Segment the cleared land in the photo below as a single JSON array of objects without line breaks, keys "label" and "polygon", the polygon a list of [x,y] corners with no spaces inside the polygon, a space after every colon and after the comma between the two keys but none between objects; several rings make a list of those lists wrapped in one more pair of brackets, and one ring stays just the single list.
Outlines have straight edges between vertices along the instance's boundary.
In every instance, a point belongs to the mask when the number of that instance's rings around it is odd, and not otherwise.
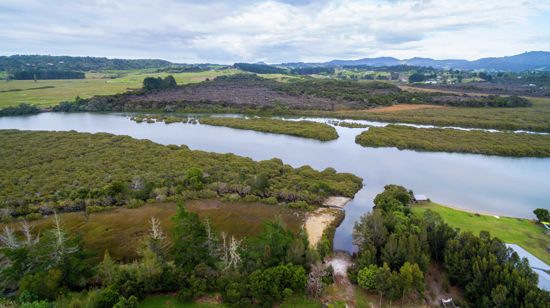
[{"label": "cleared land", "polygon": [[116,71],[116,76],[120,75],[123,77],[113,78],[109,77],[114,74],[104,73],[97,73],[87,74],[86,79],[49,80],[39,80],[35,82],[31,80],[22,80],[0,81],[0,108],[17,105],[21,103],[29,103],[43,107],[53,106],[62,101],[72,101],[78,96],[81,98],[88,98],[97,95],[110,95],[125,92],[130,89],[141,88],[143,79],[147,77],[164,77],[168,75],[173,75],[178,84],[184,84],[200,82],[208,78],[213,78],[217,76],[232,74],[238,72],[237,70],[212,70],[200,72],[172,73],[156,73],[145,70],[135,70],[131,71]]},{"label": "cleared land", "polygon": [[210,117],[206,118],[201,118],[199,123],[208,125],[229,127],[233,128],[289,135],[326,141],[337,139],[338,135],[335,128],[327,124],[308,121],[290,121],[265,118],[217,118]]},{"label": "cleared land", "polygon": [[[102,257],[104,250],[108,249],[112,257],[118,260],[130,261],[139,257],[136,251],[150,228],[149,221],[151,217],[158,218],[166,234],[170,235],[169,229],[174,225],[171,218],[176,212],[177,206],[173,203],[155,203],[145,205],[137,209],[118,208],[108,211],[87,215],[83,212],[68,213],[60,214],[60,218],[65,227],[72,233],[77,233],[83,236],[85,247],[94,253],[94,257],[98,259]],[[186,206],[189,211],[198,213],[201,218],[210,220],[213,228],[239,238],[258,234],[261,230],[262,223],[268,220],[279,219],[292,231],[298,232],[303,224],[304,218],[303,212],[282,207],[257,203],[231,202],[223,202],[216,200],[200,200],[196,201],[187,201]],[[33,222],[37,231],[46,230],[52,226],[52,217],[47,217]]]},{"label": "cleared land", "polygon": [[469,231],[477,235],[482,231],[488,231],[491,235],[499,238],[506,243],[511,243],[519,245],[548,264],[550,264],[550,253],[545,249],[550,246],[550,236],[544,234],[544,230],[542,226],[530,220],[517,218],[503,217],[497,218],[493,216],[476,214],[447,207],[434,203],[424,203],[412,205],[412,211],[421,216],[425,211],[429,209],[440,214],[444,221],[453,227],[459,228],[463,231]]},{"label": "cleared land", "polygon": [[468,131],[452,129],[431,129],[394,125],[389,125],[385,127],[371,127],[356,137],[356,143],[370,147],[396,147],[400,149],[407,149],[427,151],[455,152],[518,157],[550,157],[550,135],[543,135],[507,132],[500,132]]}]

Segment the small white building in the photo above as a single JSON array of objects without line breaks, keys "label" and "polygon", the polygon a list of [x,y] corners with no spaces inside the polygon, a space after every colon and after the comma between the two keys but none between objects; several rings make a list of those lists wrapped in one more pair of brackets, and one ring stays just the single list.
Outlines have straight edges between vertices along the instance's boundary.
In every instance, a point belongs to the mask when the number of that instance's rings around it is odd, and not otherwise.
[{"label": "small white building", "polygon": [[414,200],[417,202],[427,202],[428,200],[427,196],[422,194],[415,194],[414,196]]}]

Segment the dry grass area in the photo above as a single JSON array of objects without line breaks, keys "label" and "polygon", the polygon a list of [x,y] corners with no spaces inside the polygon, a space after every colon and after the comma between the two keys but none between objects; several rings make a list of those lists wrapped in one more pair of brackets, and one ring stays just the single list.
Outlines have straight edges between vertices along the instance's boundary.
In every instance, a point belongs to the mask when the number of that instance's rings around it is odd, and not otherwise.
[{"label": "dry grass area", "polygon": [[383,107],[379,107],[371,109],[365,110],[368,112],[387,112],[404,111],[408,110],[429,109],[447,109],[451,107],[445,106],[436,105],[424,104],[397,104],[395,105]]},{"label": "dry grass area", "polygon": [[[86,248],[94,254],[91,258],[100,259],[107,248],[114,259],[125,261],[130,261],[138,257],[137,250],[142,240],[149,230],[149,221],[152,216],[160,220],[162,229],[169,235],[169,231],[173,224],[171,218],[176,212],[177,206],[173,203],[155,203],[145,205],[137,209],[116,208],[114,210],[87,215],[83,212],[64,213],[60,215],[61,222],[68,229],[71,234],[81,234]],[[186,202],[186,206],[189,211],[198,213],[201,218],[208,218],[215,230],[222,231],[240,238],[255,235],[261,231],[262,223],[268,220],[281,219],[290,230],[299,231],[303,225],[304,215],[298,211],[261,203],[223,202],[216,200],[199,200]],[[43,231],[52,226],[52,217],[47,217],[33,222],[36,231]]]},{"label": "dry grass area", "polygon": [[438,89],[419,87],[400,85],[399,84],[399,88],[402,90],[412,92],[416,92],[437,93],[444,93],[460,95],[466,94],[470,96],[487,96],[492,94],[477,92],[467,92],[454,90],[442,89]]},{"label": "dry grass area", "polygon": [[308,240],[311,246],[315,247],[322,237],[324,231],[328,227],[337,219],[339,210],[323,208],[319,208],[313,212],[308,213],[305,220],[305,228],[307,232],[308,236]]}]

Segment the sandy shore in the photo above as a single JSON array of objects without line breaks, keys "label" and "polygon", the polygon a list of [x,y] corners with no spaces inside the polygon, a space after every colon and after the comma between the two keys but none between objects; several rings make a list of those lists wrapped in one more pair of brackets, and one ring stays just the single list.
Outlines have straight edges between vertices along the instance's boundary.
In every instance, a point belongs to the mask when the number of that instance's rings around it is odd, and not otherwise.
[{"label": "sandy shore", "polygon": [[322,205],[326,207],[336,208],[343,209],[347,203],[351,201],[351,198],[339,196],[332,196],[330,197],[329,197],[324,201]]},{"label": "sandy shore", "polygon": [[307,214],[305,222],[305,228],[307,232],[309,244],[313,247],[315,247],[322,237],[324,231],[328,227],[336,220],[340,211],[336,209],[323,208],[319,208],[313,212]]}]

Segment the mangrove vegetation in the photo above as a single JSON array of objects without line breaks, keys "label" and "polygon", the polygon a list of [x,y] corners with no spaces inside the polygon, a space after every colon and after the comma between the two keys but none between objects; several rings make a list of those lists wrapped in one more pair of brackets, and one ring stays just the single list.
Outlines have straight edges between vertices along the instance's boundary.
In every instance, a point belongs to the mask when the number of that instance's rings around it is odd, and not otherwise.
[{"label": "mangrove vegetation", "polygon": [[235,201],[263,201],[269,203],[285,203],[292,207],[307,208],[320,204],[328,195],[339,195],[351,197],[362,187],[362,180],[354,175],[336,172],[333,168],[317,171],[308,166],[293,168],[276,158],[258,162],[232,154],[219,154],[190,150],[185,146],[164,146],[148,141],[102,133],[94,134],[70,132],[41,132],[2,130],[0,134],[0,157],[0,167],[3,171],[0,175],[0,206],[3,219],[36,213],[32,215],[50,214],[54,211],[72,211],[83,210],[88,207],[127,206],[148,200],[162,201],[179,199],[226,198]]},{"label": "mangrove vegetation", "polygon": [[407,149],[425,151],[457,152],[492,155],[524,157],[550,157],[550,135],[504,132],[469,131],[453,129],[425,128],[419,128],[397,125],[389,125],[385,127],[371,127],[356,137],[356,143],[370,147],[396,147],[400,149]]}]

